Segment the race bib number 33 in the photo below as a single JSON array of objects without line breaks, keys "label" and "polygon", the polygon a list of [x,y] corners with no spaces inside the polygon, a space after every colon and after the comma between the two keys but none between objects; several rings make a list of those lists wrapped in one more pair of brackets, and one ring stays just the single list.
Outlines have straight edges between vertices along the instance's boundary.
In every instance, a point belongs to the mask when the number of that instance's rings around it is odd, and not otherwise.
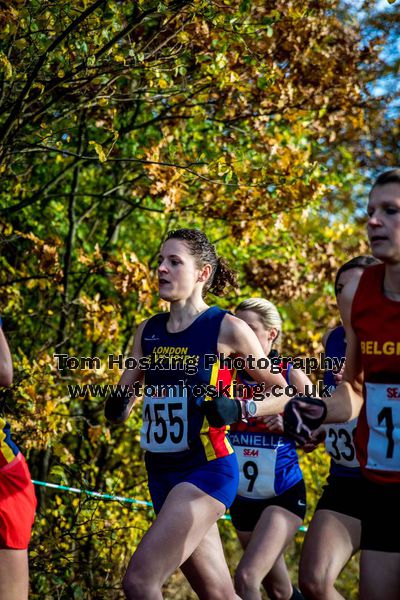
[{"label": "race bib number 33", "polygon": [[366,467],[375,470],[396,471],[400,471],[400,384],[386,384],[365,382],[366,394],[366,408],[367,420],[369,428],[368,455]]},{"label": "race bib number 33", "polygon": [[333,424],[325,427],[326,435],[325,445],[327,451],[336,463],[348,467],[359,467],[359,463],[356,457],[354,442],[354,435],[357,422],[357,418],[346,423],[342,423],[339,425]]},{"label": "race bib number 33", "polygon": [[178,387],[171,387],[165,397],[153,397],[145,396],[143,404],[143,423],[140,432],[140,444],[143,449],[153,452],[178,452],[188,449],[188,401],[186,391],[179,393]]}]

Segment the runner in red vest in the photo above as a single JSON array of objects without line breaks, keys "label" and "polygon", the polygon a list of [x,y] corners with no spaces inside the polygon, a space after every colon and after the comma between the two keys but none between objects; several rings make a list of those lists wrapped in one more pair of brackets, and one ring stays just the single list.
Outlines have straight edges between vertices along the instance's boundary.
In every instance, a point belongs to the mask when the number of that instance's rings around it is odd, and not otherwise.
[{"label": "runner in red vest", "polygon": [[[6,600],[26,600],[28,596],[29,581],[28,576],[28,562],[27,549],[29,542],[36,504],[36,498],[28,467],[22,454],[12,440],[10,434],[10,425],[0,416],[0,563],[0,598]],[[12,360],[6,338],[3,332],[0,318],[0,386],[10,386],[13,378]]]},{"label": "runner in red vest", "polygon": [[[360,466],[356,456],[353,438],[357,423],[357,418],[347,423],[331,424],[321,429],[321,434],[326,434],[325,447],[331,457],[330,472],[304,540],[299,568],[299,582],[302,591],[309,600],[344,599],[335,588],[337,578],[348,561],[360,549],[361,525],[361,513],[364,500]],[[365,269],[380,261],[371,256],[358,256],[343,264],[338,270],[335,281],[335,294],[342,321],[350,316],[351,307],[346,298],[347,287],[359,281]],[[346,352],[345,328],[341,325],[326,333],[324,343],[326,357],[344,360]],[[342,378],[342,371],[334,375],[331,369],[324,373],[324,383],[332,393]]]},{"label": "runner in red vest", "polygon": [[363,476],[363,492],[360,576],[360,600],[398,600],[400,596],[400,520],[399,516],[400,496],[400,169],[393,169],[380,175],[372,187],[368,204],[368,235],[372,252],[383,264],[370,267],[364,273],[358,285],[347,287],[346,296],[352,304],[351,317],[344,323],[347,341],[346,364],[343,382],[326,403],[320,400],[311,402],[296,397],[285,409],[285,429],[304,441],[323,420],[328,423],[347,421],[359,415],[355,442]]}]

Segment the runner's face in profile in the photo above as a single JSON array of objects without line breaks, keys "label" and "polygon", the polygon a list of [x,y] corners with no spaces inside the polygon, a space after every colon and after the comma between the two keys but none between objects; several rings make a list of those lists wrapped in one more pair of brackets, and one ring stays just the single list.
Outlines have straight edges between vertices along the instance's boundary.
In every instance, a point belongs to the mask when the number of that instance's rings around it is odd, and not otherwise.
[{"label": "runner's face in profile", "polygon": [[339,310],[342,315],[348,310],[350,311],[354,290],[357,286],[363,272],[363,269],[355,267],[341,273],[337,283],[337,292],[336,299]]},{"label": "runner's face in profile", "polygon": [[254,332],[260,342],[262,347],[265,354],[268,355],[271,350],[272,342],[270,338],[270,330],[265,329],[259,314],[255,311],[251,310],[240,310],[235,313],[235,316],[242,320],[246,322]]},{"label": "runner's face in profile", "polygon": [[400,183],[390,183],[382,186],[378,186],[373,189],[370,195],[368,206],[368,215],[369,217],[367,227],[370,244],[373,255],[384,262],[391,264],[400,263]]},{"label": "runner's face in profile", "polygon": [[176,239],[169,239],[163,245],[159,257],[158,276],[159,290],[159,294],[161,298],[170,302],[187,299],[192,294],[197,283],[200,273],[196,266],[195,258],[190,252],[184,241]]}]

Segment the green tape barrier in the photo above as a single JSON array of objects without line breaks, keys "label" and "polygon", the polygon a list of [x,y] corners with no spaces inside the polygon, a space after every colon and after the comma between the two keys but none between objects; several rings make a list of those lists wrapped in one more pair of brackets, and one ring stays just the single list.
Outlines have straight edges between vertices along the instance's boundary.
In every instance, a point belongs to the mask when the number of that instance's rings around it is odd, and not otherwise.
[{"label": "green tape barrier", "polygon": [[[147,506],[152,508],[153,504],[150,502],[133,498],[129,498],[121,496],[114,495],[77,488],[56,484],[34,480],[31,480],[33,484],[44,487],[65,491],[72,493],[83,494],[103,500],[109,500]],[[221,519],[229,521],[231,520],[230,515],[223,515]],[[307,531],[307,527],[301,526],[298,530],[303,532]]]}]

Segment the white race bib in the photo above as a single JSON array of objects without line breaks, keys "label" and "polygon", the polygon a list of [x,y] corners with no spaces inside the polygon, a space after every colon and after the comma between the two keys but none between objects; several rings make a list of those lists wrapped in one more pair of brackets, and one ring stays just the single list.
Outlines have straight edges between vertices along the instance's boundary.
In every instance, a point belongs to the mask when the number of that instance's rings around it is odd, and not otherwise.
[{"label": "white race bib", "polygon": [[140,444],[143,449],[153,452],[178,452],[188,449],[188,405],[187,390],[179,390],[179,386],[171,386],[168,390],[168,395],[164,397],[155,397],[145,396],[143,404],[143,423],[140,432]]},{"label": "white race bib", "polygon": [[359,467],[359,463],[356,457],[356,453],[354,443],[354,436],[357,423],[357,417],[348,422],[337,424],[331,424],[324,427],[326,434],[325,446],[328,453],[336,463],[346,467]]},{"label": "white race bib", "polygon": [[367,421],[369,428],[369,437],[367,449],[367,461],[366,468],[375,470],[394,471],[400,471],[400,384],[391,384],[375,383],[365,382],[366,394],[366,411]]},{"label": "white race bib", "polygon": [[[278,444],[264,446],[262,441],[266,439],[263,435],[251,434],[255,441],[255,444],[242,445],[246,443],[246,434],[230,434],[230,441],[234,448],[238,460],[239,468],[239,485],[237,494],[242,497],[254,499],[267,499],[276,496],[274,484],[275,482],[275,469],[277,458]],[[256,443],[259,438],[260,443]]]}]

